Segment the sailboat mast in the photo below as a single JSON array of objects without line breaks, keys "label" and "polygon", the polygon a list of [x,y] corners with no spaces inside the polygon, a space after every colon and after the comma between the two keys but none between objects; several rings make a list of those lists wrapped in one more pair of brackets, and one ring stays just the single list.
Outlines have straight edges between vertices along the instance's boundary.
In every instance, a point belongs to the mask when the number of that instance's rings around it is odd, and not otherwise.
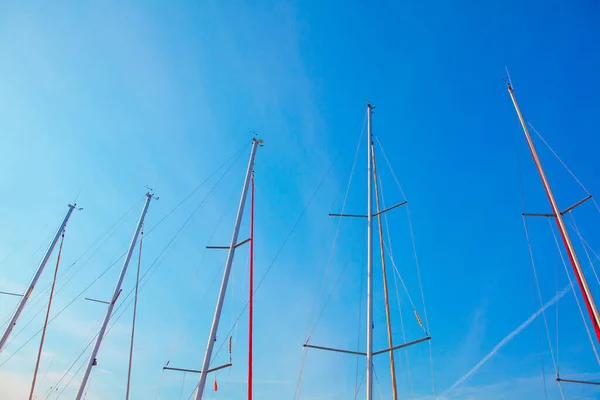
[{"label": "sailboat mast", "polygon": [[250,288],[250,299],[248,302],[248,400],[252,400],[252,347],[253,337],[252,339],[253,327],[252,325],[254,316],[254,171],[252,171],[252,185],[250,201],[250,284],[248,285]]},{"label": "sailboat mast", "polygon": [[81,400],[84,394],[91,372],[93,366],[95,365],[98,352],[112,314],[116,302],[121,291],[121,287],[134,250],[148,210],[151,201],[154,195],[150,193],[146,193],[146,200],[141,214],[135,230],[125,259],[123,264],[122,269],[106,312],[102,326],[97,337],[96,342],[90,357],[76,396],[74,400]]},{"label": "sailboat mast", "polygon": [[16,310],[0,340],[0,352],[1,352],[17,322],[18,319],[21,314],[37,283],[56,245],[70,218],[72,213],[76,206],[76,204],[69,204],[69,208],[52,241],[39,265],[37,270],[25,293],[22,297]]},{"label": "sailboat mast", "polygon": [[[377,216],[380,249],[383,281],[383,285],[385,305],[387,325],[388,343],[389,348],[393,349],[393,340],[391,324],[391,318],[387,280],[387,275],[385,261],[384,245],[382,227],[379,193],[379,188],[377,171],[376,160],[374,150],[374,146],[371,147],[373,162],[373,172],[375,183],[375,196]],[[397,388],[395,368],[394,351],[389,351],[390,361],[390,368],[392,388],[392,399],[397,400]]]},{"label": "sailboat mast", "polygon": [[372,210],[372,154],[371,150],[372,144],[371,119],[372,111],[372,106],[369,102],[367,105],[368,133],[368,143],[367,147],[368,159],[368,174],[367,189],[368,193],[367,212],[367,287],[367,332],[366,355],[367,366],[366,367],[366,400],[372,400],[373,386],[373,365],[372,361],[373,353],[373,340],[372,336],[373,330],[373,281],[372,283],[373,273],[372,238],[372,219],[373,215]]},{"label": "sailboat mast", "polygon": [[258,145],[262,144],[262,140],[253,140],[253,144],[243,187],[232,237],[228,251],[227,259],[219,295],[217,303],[206,350],[202,366],[200,372],[200,377],[195,399],[201,400],[203,395],[215,341],[227,287],[232,264],[235,252],[235,248],[243,215],[245,203],[253,169],[256,152]]},{"label": "sailboat mast", "polygon": [[562,215],[549,184],[529,132],[523,116],[517,103],[512,86],[508,83],[508,90],[524,132],[527,142],[541,179],[551,206],[552,210],[554,216],[560,232],[570,261],[573,268],[595,331],[597,339],[600,343],[600,316],[584,274],[562,217]]},{"label": "sailboat mast", "polygon": [[254,203],[255,199],[254,192],[254,172],[253,170],[251,181],[251,207],[250,230],[250,243],[249,287],[249,330],[248,341],[249,339],[248,348],[248,400],[252,400],[253,350],[253,294],[254,288],[253,281],[254,273],[253,269],[254,237]]}]

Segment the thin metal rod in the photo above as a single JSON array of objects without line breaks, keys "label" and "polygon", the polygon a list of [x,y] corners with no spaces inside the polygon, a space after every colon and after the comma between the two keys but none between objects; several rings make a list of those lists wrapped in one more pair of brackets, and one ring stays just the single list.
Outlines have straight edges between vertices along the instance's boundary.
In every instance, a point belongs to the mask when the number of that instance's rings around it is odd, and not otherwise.
[{"label": "thin metal rod", "polygon": [[8,292],[0,291],[0,294],[13,296],[22,297],[23,297],[23,294],[14,293]]},{"label": "thin metal rod", "polygon": [[591,195],[590,196],[589,194],[587,197],[579,201],[573,205],[561,212],[562,215],[564,215],[571,211],[575,208],[582,204],[593,197]]},{"label": "thin metal rod", "polygon": [[[250,234],[249,277],[249,318],[248,351],[248,400],[252,400],[253,372],[253,296],[254,286],[253,282],[254,276],[253,264],[254,254],[254,218],[255,196],[254,192],[255,188],[254,181],[254,172],[253,170],[251,181],[251,191]],[[231,337],[230,342],[231,344]]]},{"label": "thin metal rod", "polygon": [[134,342],[136,321],[137,309],[138,297],[140,274],[142,253],[143,241],[143,236],[144,234],[142,225],[142,229],[140,235],[140,240],[138,260],[137,267],[137,273],[135,291],[134,303],[132,324],[131,339],[129,356],[128,371],[126,391],[126,400],[129,400],[130,392],[131,375],[133,356]]},{"label": "thin metal rod", "polygon": [[581,266],[562,217],[561,213],[553,194],[532,140],[523,116],[517,103],[512,87],[508,83],[508,90],[520,121],[530,150],[546,192],[548,198],[553,212],[567,252],[579,284],[589,314],[593,324],[597,339],[600,343],[600,316]]},{"label": "thin metal rod", "polygon": [[117,299],[121,292],[121,287],[134,250],[147,212],[151,201],[154,195],[146,192],[146,200],[141,214],[135,230],[117,282],[113,292],[112,299],[107,309],[104,320],[97,337],[96,342],[83,375],[75,400],[81,400],[85,392],[86,386],[96,359],[99,349],[103,339]]},{"label": "thin metal rod", "polygon": [[366,356],[366,352],[361,352],[349,350],[338,349],[327,347],[319,346],[308,344],[304,344],[303,347],[312,348],[316,349],[329,351],[341,353]]},{"label": "thin metal rod", "polygon": [[36,272],[15,311],[0,340],[0,352],[2,351],[24,308],[35,287],[55,247],[60,236],[65,229],[74,209],[75,209],[76,204],[69,204],[69,209],[66,214],[55,235],[38,267]]},{"label": "thin metal rod", "polygon": [[367,193],[368,200],[367,221],[367,284],[367,327],[366,360],[367,364],[366,369],[366,400],[372,400],[373,386],[373,373],[372,369],[373,345],[373,340],[372,336],[373,330],[373,318],[372,314],[373,310],[373,276],[372,223],[373,212],[372,207],[372,154],[371,150],[372,144],[372,132],[371,125],[372,107],[370,103],[367,104],[368,132],[368,143],[367,147],[368,161],[368,170]]},{"label": "thin metal rod", "polygon": [[85,300],[86,300],[99,303],[106,304],[110,304],[110,302],[101,300],[94,299],[86,297]]},{"label": "thin metal rod", "polygon": [[546,213],[524,213],[521,215],[531,217],[555,217],[555,215],[554,214]]},{"label": "thin metal rod", "polygon": [[600,382],[585,381],[577,380],[566,379],[560,378],[556,378],[556,381],[561,382],[575,383],[579,384],[596,385],[600,386]]},{"label": "thin metal rod", "polygon": [[331,213],[327,215],[333,217],[343,217],[362,218],[367,218],[369,217],[365,215],[351,214],[339,214]]},{"label": "thin metal rod", "polygon": [[[382,226],[379,195],[379,189],[375,154],[374,150],[374,146],[371,146],[373,165],[373,177],[375,184],[375,199],[377,212],[375,215],[377,216],[379,239],[382,271],[386,316],[388,340],[388,344],[389,348],[393,348],[393,340],[391,324],[391,318],[389,302],[389,298],[385,260],[384,246]],[[390,350],[390,369],[392,389],[392,396],[393,400],[397,400],[397,387],[395,367],[394,353]],[[400,206],[400,204],[397,205],[389,208],[387,210]]]},{"label": "thin metal rod", "polygon": [[432,338],[428,336],[426,337],[409,342],[386,349],[378,351],[373,353],[373,355],[377,355],[403,348],[429,340]]},{"label": "thin metal rod", "polygon": [[[203,372],[201,370],[185,369],[181,368],[177,368],[165,366],[164,368],[163,366],[163,370],[169,370],[185,372],[199,373]],[[207,370],[207,373],[209,373],[232,366],[232,363],[229,363]]]},{"label": "thin metal rod", "polygon": [[[380,211],[379,211],[372,216],[379,216],[379,215],[384,213],[401,206],[407,204],[407,201],[403,201],[397,204]],[[377,186],[377,182],[375,182],[376,184]]]},{"label": "thin metal rod", "polygon": [[36,362],[30,391],[29,400],[33,399],[39,366],[43,349],[48,322],[51,308],[59,266],[63,247],[64,239],[64,231],[62,232],[60,244],[54,273],[49,300],[44,323]]},{"label": "thin metal rod", "polygon": [[[256,152],[258,145],[262,143],[262,140],[254,140],[244,182],[234,228],[223,277],[213,320],[208,340],[207,347],[202,365],[201,371],[208,371],[211,359],[223,305],[235,252],[235,248],[243,215],[245,202],[253,168]],[[200,400],[202,399],[208,372],[201,372],[195,399]]]}]

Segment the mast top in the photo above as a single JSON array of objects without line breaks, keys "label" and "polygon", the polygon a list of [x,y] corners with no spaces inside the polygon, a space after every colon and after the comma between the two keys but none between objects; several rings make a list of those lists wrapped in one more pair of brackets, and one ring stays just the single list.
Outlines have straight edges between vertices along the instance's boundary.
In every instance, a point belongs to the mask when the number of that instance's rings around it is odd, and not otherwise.
[{"label": "mast top", "polygon": [[503,79],[507,86],[508,91],[512,94],[514,91],[512,85],[512,83],[509,72],[507,67],[505,67],[506,73],[506,78]]},{"label": "mast top", "polygon": [[73,204],[68,204],[69,207],[75,210],[78,210],[79,211],[84,209],[81,207],[77,208],[77,204],[75,203]]}]

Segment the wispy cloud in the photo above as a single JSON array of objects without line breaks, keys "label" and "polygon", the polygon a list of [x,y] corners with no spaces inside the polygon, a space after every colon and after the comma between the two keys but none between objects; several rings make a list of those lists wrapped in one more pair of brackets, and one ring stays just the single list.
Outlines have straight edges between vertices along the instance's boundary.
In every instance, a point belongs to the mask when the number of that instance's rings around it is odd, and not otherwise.
[{"label": "wispy cloud", "polygon": [[528,326],[541,314],[548,308],[554,304],[564,296],[571,288],[569,285],[560,291],[555,297],[546,303],[523,323],[510,333],[495,346],[490,353],[489,353],[462,377],[455,382],[452,386],[443,393],[443,395],[448,394],[472,376],[476,372],[491,358],[503,347]]}]

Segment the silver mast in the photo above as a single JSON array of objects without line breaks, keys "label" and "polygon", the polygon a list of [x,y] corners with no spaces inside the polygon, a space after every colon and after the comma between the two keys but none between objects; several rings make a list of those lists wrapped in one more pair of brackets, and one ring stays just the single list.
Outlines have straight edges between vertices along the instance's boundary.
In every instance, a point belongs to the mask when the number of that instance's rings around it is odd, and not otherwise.
[{"label": "silver mast", "polygon": [[372,106],[369,102],[367,105],[368,131],[368,143],[367,147],[368,159],[368,178],[367,189],[368,193],[367,228],[367,256],[368,260],[367,271],[367,329],[366,358],[367,362],[366,371],[366,400],[372,400],[373,386],[373,370],[372,372],[373,342],[372,334],[373,328],[373,318],[372,314],[373,310],[373,284],[372,280],[373,274],[372,237],[372,219],[373,215],[372,210],[372,154],[371,150],[372,146],[371,118],[372,112]]},{"label": "silver mast", "polygon": [[213,320],[203,363],[201,368],[199,381],[195,399],[200,400],[202,399],[215,341],[227,287],[231,268],[235,252],[235,247],[237,240],[243,214],[248,188],[251,178],[256,152],[258,145],[262,143],[262,140],[254,140],[249,161],[243,188],[237,213],[233,234],[229,248],[225,269]]},{"label": "silver mast", "polygon": [[92,368],[95,364],[96,357],[100,346],[106,331],[106,329],[112,315],[113,310],[119,295],[121,291],[121,287],[137,241],[142,226],[151,201],[154,195],[150,193],[146,193],[146,200],[140,217],[132,239],[118,280],[113,293],[112,297],[105,315],[104,321],[99,332],[95,345],[89,360],[76,396],[75,399],[79,400],[83,397]]},{"label": "silver mast", "polygon": [[61,234],[66,227],[73,211],[76,207],[76,204],[69,204],[69,209],[66,214],[42,260],[40,263],[36,272],[20,302],[12,318],[0,340],[0,352],[1,352],[9,337],[17,322],[17,321],[33,291],[54,249]]}]

